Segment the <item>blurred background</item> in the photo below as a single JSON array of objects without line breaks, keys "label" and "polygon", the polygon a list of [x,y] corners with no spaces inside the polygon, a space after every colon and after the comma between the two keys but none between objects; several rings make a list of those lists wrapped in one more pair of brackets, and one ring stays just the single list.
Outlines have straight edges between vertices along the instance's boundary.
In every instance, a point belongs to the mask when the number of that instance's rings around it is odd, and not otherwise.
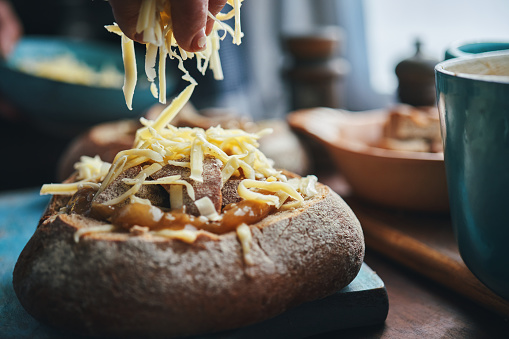
[{"label": "blurred background", "polygon": [[[197,75],[193,64],[186,65],[200,84],[191,100],[196,109],[221,108],[256,121],[270,119],[284,119],[289,112],[302,108],[322,106],[358,111],[388,107],[402,100],[397,88],[402,81],[423,80],[418,95],[407,100],[424,100],[425,104],[433,104],[434,88],[432,70],[434,64],[443,59],[445,50],[457,41],[509,41],[509,2],[505,0],[436,0],[416,1],[394,0],[245,0],[242,7],[242,28],[245,35],[241,46],[233,46],[229,37],[223,41],[220,52],[225,78],[224,82],[214,80],[209,71],[205,76]],[[0,174],[0,191],[35,186],[56,181],[56,168],[62,154],[76,136],[90,128],[96,121],[81,123],[71,123],[79,110],[67,112],[70,118],[62,121],[45,120],[44,116],[34,119],[34,112],[28,112],[13,101],[13,95],[4,89],[0,94],[0,137],[3,159]],[[104,27],[114,21],[109,4],[105,1],[79,0],[58,0],[47,2],[32,0],[12,0],[11,4],[23,26],[24,37],[43,36],[70,38],[77,42],[95,41],[117,48],[120,57],[120,42],[118,36],[107,32]],[[170,72],[170,97],[185,86],[178,73]],[[42,107],[49,102],[59,102],[66,99],[49,95],[36,104]],[[38,89],[25,90],[23,99],[30,102]],[[422,87],[428,88],[428,96],[424,98]],[[135,114],[142,115],[147,108],[143,107]],[[140,55],[144,55],[142,46],[137,46]],[[100,122],[111,120],[107,115]],[[168,69],[175,67],[169,62]],[[7,80],[5,73],[0,76]]]}]

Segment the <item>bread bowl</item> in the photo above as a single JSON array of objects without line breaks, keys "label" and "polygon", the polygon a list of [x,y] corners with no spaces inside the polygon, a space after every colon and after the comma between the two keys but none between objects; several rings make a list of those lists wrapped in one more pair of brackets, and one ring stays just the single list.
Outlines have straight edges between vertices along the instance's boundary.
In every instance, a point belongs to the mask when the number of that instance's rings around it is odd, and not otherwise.
[{"label": "bread bowl", "polygon": [[[238,130],[176,128],[166,123],[175,113],[170,110],[153,121],[144,121],[132,149],[120,152],[111,166],[95,158],[84,158],[76,167],[77,171],[66,183],[43,186],[42,192],[54,195],[34,234],[20,255],[13,274],[14,290],[24,308],[36,319],[55,327],[84,335],[128,337],[176,337],[221,331],[241,327],[268,319],[304,302],[326,297],[349,284],[360,270],[364,255],[364,239],[360,223],[345,202],[328,187],[317,182],[313,175],[303,178],[288,172],[276,170],[255,146],[260,135]],[[201,165],[200,178],[195,177],[195,161]],[[187,138],[187,145],[172,143]],[[211,201],[203,206],[197,203],[203,200]],[[194,154],[198,149],[203,152],[198,158]]]},{"label": "bread bowl", "polygon": [[304,302],[324,297],[344,287],[356,276],[363,258],[362,236],[355,217],[338,196],[325,186],[320,186],[320,197],[291,212],[276,213],[249,227],[252,234],[251,265],[245,264],[241,245],[234,231],[218,236],[203,232],[191,245],[176,239],[167,239],[145,234],[135,235],[124,233],[97,233],[74,242],[74,233],[94,221],[75,215],[50,215],[45,218],[20,256],[14,272],[14,287],[21,303],[30,314],[40,321],[59,328],[82,334],[127,337],[170,337],[212,332],[240,327],[270,318]]}]

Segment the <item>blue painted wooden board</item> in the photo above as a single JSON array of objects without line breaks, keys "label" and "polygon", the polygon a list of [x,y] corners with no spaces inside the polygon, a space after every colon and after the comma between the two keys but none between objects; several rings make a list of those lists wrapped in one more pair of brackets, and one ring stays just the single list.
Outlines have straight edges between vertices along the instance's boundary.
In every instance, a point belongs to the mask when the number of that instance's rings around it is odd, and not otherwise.
[{"label": "blue painted wooden board", "polygon": [[[277,317],[255,325],[222,333],[199,337],[212,339],[221,338],[237,339],[258,338],[300,338],[341,329],[378,324],[385,322],[388,311],[388,299],[383,281],[364,263],[360,273],[350,285],[327,298],[304,304]],[[0,193],[0,338],[32,339],[69,338],[68,334],[59,332],[40,323],[27,314],[17,300],[12,287],[12,271],[19,254],[34,231],[40,217],[49,200],[48,196],[40,196],[37,189]]]}]

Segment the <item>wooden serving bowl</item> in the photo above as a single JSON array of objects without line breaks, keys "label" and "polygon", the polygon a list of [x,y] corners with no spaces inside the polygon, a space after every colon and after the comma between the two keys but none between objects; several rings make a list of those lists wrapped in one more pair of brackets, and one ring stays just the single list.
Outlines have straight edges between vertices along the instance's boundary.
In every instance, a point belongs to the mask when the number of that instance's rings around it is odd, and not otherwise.
[{"label": "wooden serving bowl", "polygon": [[414,152],[390,150],[371,146],[376,144],[382,136],[383,126],[387,118],[388,110],[378,110],[362,112],[352,112],[323,108],[313,108],[294,112],[288,115],[288,122],[293,129],[313,138],[325,147],[339,170],[348,182],[356,196],[381,205],[389,207],[419,211],[445,212],[449,210],[449,206],[443,153]]}]

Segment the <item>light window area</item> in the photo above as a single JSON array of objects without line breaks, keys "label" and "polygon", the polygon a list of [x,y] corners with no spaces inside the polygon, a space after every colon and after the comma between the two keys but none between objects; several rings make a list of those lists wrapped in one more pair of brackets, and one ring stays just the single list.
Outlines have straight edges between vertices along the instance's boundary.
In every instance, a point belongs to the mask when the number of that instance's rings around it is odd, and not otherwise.
[{"label": "light window area", "polygon": [[509,41],[509,0],[427,0],[423,1],[407,0],[364,0],[363,6],[365,23],[366,47],[367,51],[370,83],[374,90],[381,94],[393,94],[397,87],[397,78],[394,72],[395,67],[399,61],[411,56],[416,52],[414,43],[417,38],[422,42],[422,50],[431,57],[442,60],[446,49],[452,44],[459,41],[475,41],[480,40]]}]

